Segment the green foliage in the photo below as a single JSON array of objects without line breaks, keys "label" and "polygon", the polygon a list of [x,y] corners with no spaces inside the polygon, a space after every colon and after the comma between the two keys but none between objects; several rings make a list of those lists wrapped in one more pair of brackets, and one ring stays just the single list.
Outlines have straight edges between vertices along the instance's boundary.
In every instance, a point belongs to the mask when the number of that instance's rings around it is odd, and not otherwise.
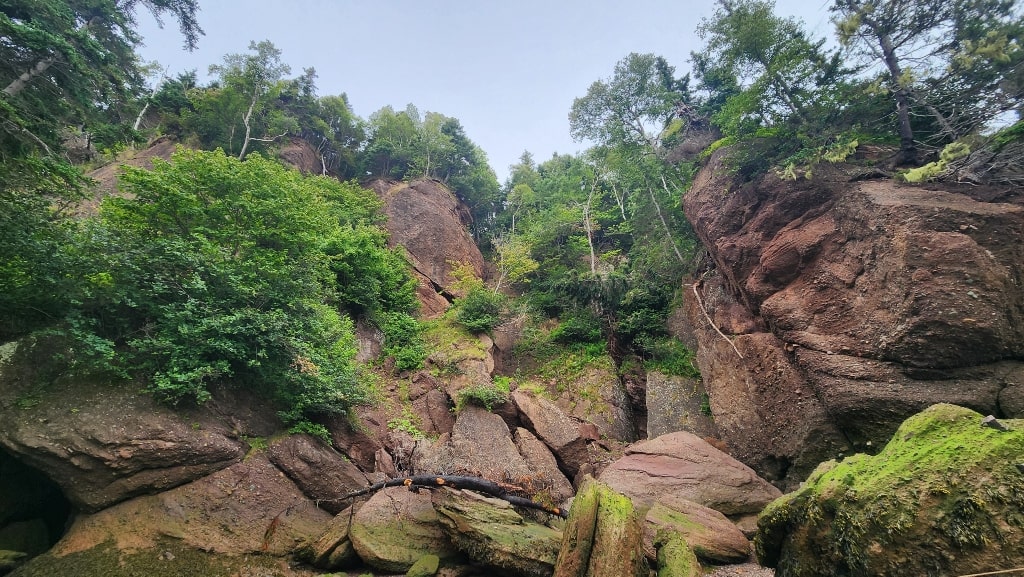
[{"label": "green foliage", "polygon": [[549,337],[551,341],[564,344],[585,343],[594,343],[601,342],[604,337],[600,321],[595,315],[584,310],[569,315],[562,319],[557,327],[551,331]]},{"label": "green foliage", "polygon": [[388,260],[374,205],[365,206],[367,191],[323,177],[308,178],[255,155],[243,163],[219,152],[179,151],[170,163],[155,161],[153,171],[126,168],[120,183],[131,196],[107,198],[98,217],[83,229],[76,244],[81,260],[93,268],[84,271],[62,330],[73,338],[72,359],[91,369],[125,371],[146,380],[148,389],[167,401],[208,399],[211,384],[234,382],[257,388],[278,401],[285,421],[305,427],[310,417],[323,413],[340,413],[368,398],[367,378],[353,361],[357,351],[352,320],[337,307],[387,311],[409,302],[365,288],[338,287],[340,267],[354,265],[386,287],[398,262]]},{"label": "green foliage", "polygon": [[953,142],[943,148],[940,154],[940,159],[917,168],[906,171],[901,175],[904,180],[909,183],[920,183],[935,179],[941,175],[947,170],[949,163],[969,155],[971,151],[969,144],[962,142]]},{"label": "green foliage", "polygon": [[474,385],[460,390],[457,394],[456,411],[460,411],[468,404],[472,404],[483,407],[490,412],[495,406],[507,403],[510,399],[509,392],[506,388],[500,387],[495,383],[493,383]]},{"label": "green foliage", "polygon": [[426,438],[426,434],[421,430],[418,424],[419,421],[409,408],[404,408],[401,416],[390,420],[387,425],[390,430],[402,432],[408,434],[416,440],[422,440]]},{"label": "green foliage", "polygon": [[396,371],[400,372],[420,368],[427,355],[426,344],[422,335],[423,330],[422,325],[414,318],[405,312],[390,312],[381,314],[378,322],[384,335],[383,355],[394,359]]},{"label": "green foliage", "polygon": [[642,339],[640,344],[647,357],[644,363],[646,369],[650,371],[656,370],[665,374],[694,378],[700,377],[700,373],[696,366],[693,352],[677,339],[670,337],[665,337],[660,339],[648,338]]},{"label": "green foliage", "polygon": [[477,333],[490,331],[501,322],[502,314],[506,304],[506,297],[500,293],[496,293],[484,287],[471,288],[465,297],[455,301],[456,320],[462,325],[472,332]]}]

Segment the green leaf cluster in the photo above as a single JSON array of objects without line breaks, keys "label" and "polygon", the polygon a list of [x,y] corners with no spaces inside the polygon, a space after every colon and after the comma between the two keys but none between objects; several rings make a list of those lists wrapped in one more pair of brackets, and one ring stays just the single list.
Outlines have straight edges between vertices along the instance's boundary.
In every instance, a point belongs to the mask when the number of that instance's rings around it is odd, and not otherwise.
[{"label": "green leaf cluster", "polygon": [[[415,299],[403,258],[386,247],[375,195],[361,188],[324,177],[306,177],[255,154],[243,162],[219,152],[179,150],[169,162],[155,161],[153,170],[126,168],[120,184],[129,195],[104,200],[98,217],[83,225],[76,246],[83,271],[75,305],[69,311],[67,324],[80,349],[94,352],[81,359],[92,369],[121,371],[145,380],[150,391],[171,402],[209,399],[211,385],[230,383],[256,388],[279,402],[284,420],[295,424],[321,413],[338,413],[368,399],[368,378],[354,361],[357,349],[350,312],[378,311],[383,316],[408,314]],[[359,275],[361,283],[348,283],[352,275]]]}]

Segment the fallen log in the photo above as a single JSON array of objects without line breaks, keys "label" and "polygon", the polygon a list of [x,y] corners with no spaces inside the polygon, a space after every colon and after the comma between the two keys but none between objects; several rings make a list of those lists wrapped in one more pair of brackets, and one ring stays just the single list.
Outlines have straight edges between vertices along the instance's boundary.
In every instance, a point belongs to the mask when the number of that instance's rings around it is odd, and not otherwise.
[{"label": "fallen log", "polygon": [[390,479],[330,500],[331,501],[343,501],[378,491],[388,487],[405,486],[412,490],[417,490],[421,488],[432,488],[447,487],[470,490],[506,501],[515,506],[539,510],[563,518],[567,518],[567,511],[557,507],[551,507],[511,493],[511,491],[519,488],[509,485],[504,485],[481,477],[441,475],[418,475],[407,477]]}]

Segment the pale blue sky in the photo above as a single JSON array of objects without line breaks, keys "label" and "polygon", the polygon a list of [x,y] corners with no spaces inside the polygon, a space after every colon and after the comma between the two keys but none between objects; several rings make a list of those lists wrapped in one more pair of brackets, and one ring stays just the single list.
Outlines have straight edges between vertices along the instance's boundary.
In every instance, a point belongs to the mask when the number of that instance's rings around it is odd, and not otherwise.
[{"label": "pale blue sky", "polygon": [[[141,57],[170,67],[171,75],[195,68],[203,79],[209,65],[219,63],[225,54],[245,52],[250,41],[270,40],[280,49],[294,76],[310,65],[317,70],[319,95],[347,93],[356,114],[364,118],[387,104],[400,110],[412,102],[421,112],[432,111],[459,118],[468,136],[487,153],[501,183],[524,149],[541,162],[555,153],[574,153],[587,147],[569,137],[568,114],[574,99],[585,95],[590,83],[611,76],[615,63],[631,52],[663,55],[679,74],[689,69],[688,55],[702,46],[694,31],[702,18],[713,14],[712,1],[632,0],[626,3],[607,0],[519,0],[515,2],[482,0],[201,0],[199,20],[206,33],[195,52],[185,52],[175,23],[168,21],[161,31],[143,9],[138,16],[145,41]],[[826,0],[778,0],[777,14],[799,16],[817,36],[832,36]]]}]

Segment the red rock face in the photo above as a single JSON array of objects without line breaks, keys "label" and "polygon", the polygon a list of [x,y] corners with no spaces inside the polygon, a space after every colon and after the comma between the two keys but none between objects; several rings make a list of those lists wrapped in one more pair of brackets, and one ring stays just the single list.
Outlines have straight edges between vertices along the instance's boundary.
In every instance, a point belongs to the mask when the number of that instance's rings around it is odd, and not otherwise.
[{"label": "red rock face", "polygon": [[447,300],[454,296],[452,285],[455,279],[452,275],[453,263],[465,264],[479,277],[484,277],[484,260],[468,230],[471,220],[468,211],[450,190],[439,181],[431,179],[422,179],[408,183],[385,181],[375,181],[372,187],[384,201],[391,245],[404,247],[420,281],[418,295],[423,305],[422,314],[428,318],[440,316],[447,307]]},{"label": "red rock face", "polygon": [[[771,175],[751,184],[733,185],[717,157],[700,173],[683,206],[716,266],[687,296],[686,312],[718,427],[735,454],[762,474],[784,485],[796,483],[821,459],[880,446],[904,418],[938,401],[966,405],[983,413],[1020,412],[1020,379],[1024,372],[1024,342],[1024,209],[1019,194],[1004,194],[1004,202],[986,202],[959,191],[901,185],[888,179],[857,181],[838,168],[810,181],[784,182]],[[735,349],[708,323],[708,318],[733,341]]]}]

